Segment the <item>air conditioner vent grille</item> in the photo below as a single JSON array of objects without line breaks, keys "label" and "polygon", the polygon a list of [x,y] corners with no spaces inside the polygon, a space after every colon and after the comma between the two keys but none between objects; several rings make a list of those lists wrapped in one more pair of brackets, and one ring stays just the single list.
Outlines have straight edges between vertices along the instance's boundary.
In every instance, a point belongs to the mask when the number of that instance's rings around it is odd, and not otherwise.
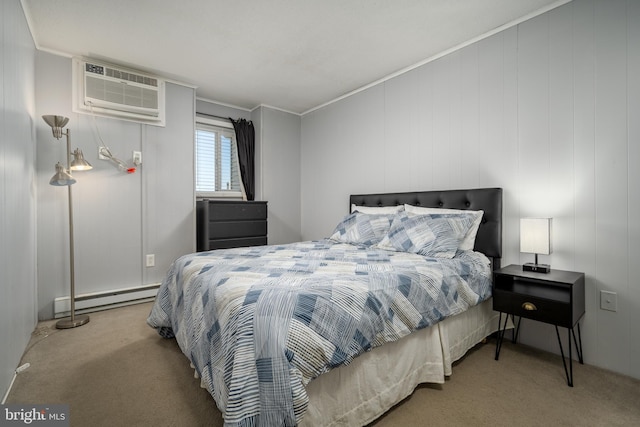
[{"label": "air conditioner vent grille", "polygon": [[154,78],[140,75],[110,68],[106,67],[105,72],[105,76],[128,81],[129,81],[156,87],[158,86],[158,81]]},{"label": "air conditioner vent grille", "polygon": [[139,86],[128,85],[97,78],[87,75],[86,78],[86,97],[96,100],[101,100],[115,104],[112,108],[118,109],[117,105],[139,107],[151,109],[158,109],[158,101],[157,90],[153,89],[149,89]]}]

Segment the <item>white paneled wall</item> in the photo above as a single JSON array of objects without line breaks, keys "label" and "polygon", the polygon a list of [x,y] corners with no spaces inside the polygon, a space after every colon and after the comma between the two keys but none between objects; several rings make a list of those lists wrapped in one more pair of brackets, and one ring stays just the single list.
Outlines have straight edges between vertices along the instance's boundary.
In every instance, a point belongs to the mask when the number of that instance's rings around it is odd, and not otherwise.
[{"label": "white paneled wall", "polygon": [[[638,330],[639,319],[638,310],[640,306],[640,247],[640,223],[637,216],[640,211],[640,151],[640,98],[640,67],[640,25],[627,25],[628,30],[627,85],[628,151],[628,241],[628,269],[627,284],[629,292],[624,305],[630,314],[627,318],[627,322],[622,328],[624,334],[629,334],[629,362],[631,366],[631,371],[635,376],[639,376],[637,362],[640,358],[640,342]],[[629,22],[634,19],[636,23],[640,20],[640,1],[628,2],[627,14]]]},{"label": "white paneled wall", "polygon": [[[348,194],[499,186],[504,188],[504,264],[530,262],[532,255],[519,253],[519,217],[545,215],[554,217],[554,253],[541,259],[556,268],[586,272],[587,312],[581,323],[585,362],[640,378],[640,291],[640,230],[636,219],[640,204],[640,38],[640,2],[633,0],[576,0],[478,42],[302,117],[302,236],[305,240],[327,236],[348,209]],[[523,322],[522,341],[558,353],[555,331],[551,326],[532,322]],[[618,293],[618,311],[612,312],[599,309],[601,289]]]},{"label": "white paneled wall", "polygon": [[256,135],[256,200],[264,200],[268,202],[268,244],[280,244],[300,241],[300,183],[298,178],[300,174],[300,116],[264,106],[260,106],[252,114]]},{"label": "white paneled wall", "polygon": [[33,124],[34,104],[34,56],[35,48],[19,0],[4,1],[0,2],[0,344],[0,401],[5,396],[36,323],[36,236],[35,225],[36,205],[34,172],[35,154],[35,140]]},{"label": "white paneled wall", "polygon": [[[631,45],[627,45],[627,25],[622,25],[626,20],[627,1],[619,1],[597,2],[595,6],[594,46],[595,58],[595,148],[594,152],[595,166],[595,239],[596,247],[595,266],[596,290],[605,289],[618,293],[619,309],[618,313],[599,311],[597,324],[600,349],[606,367],[614,369],[618,366],[629,365],[629,341],[620,340],[632,314],[626,302],[630,294],[628,271],[630,259],[620,254],[628,251],[628,191],[631,184],[628,180],[628,132],[627,123],[630,118],[627,114],[627,54]],[[637,50],[640,39],[634,44]],[[640,23],[637,18],[636,25]]]}]

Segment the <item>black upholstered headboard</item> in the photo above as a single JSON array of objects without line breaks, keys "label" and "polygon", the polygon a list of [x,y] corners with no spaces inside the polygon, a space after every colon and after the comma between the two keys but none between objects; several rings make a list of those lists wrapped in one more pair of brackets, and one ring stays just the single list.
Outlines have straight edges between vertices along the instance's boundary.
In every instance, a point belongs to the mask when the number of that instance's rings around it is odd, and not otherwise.
[{"label": "black upholstered headboard", "polygon": [[484,253],[488,257],[492,259],[494,269],[499,268],[502,255],[502,188],[482,188],[480,189],[452,190],[415,192],[354,195],[350,196],[350,209],[352,204],[360,206],[390,206],[408,204],[416,206],[456,209],[483,210],[484,214],[476,239],[474,250]]}]

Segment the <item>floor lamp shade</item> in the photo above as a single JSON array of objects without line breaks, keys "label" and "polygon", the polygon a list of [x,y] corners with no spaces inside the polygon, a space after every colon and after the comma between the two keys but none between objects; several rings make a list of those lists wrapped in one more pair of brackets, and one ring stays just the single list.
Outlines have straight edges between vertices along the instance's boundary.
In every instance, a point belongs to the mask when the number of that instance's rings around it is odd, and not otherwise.
[{"label": "floor lamp shade", "polygon": [[63,116],[53,115],[45,115],[42,116],[44,120],[52,129],[53,135],[56,139],[60,139],[63,135],[63,130],[64,126],[68,123],[69,119]]},{"label": "floor lamp shade", "polygon": [[58,162],[55,167],[56,171],[54,175],[49,182],[52,186],[67,186],[68,192],[69,229],[70,273],[70,317],[61,320],[56,323],[56,327],[60,329],[74,328],[85,324],[89,322],[89,316],[85,315],[76,315],[75,310],[75,273],[73,211],[72,190],[72,186],[76,181],[71,174],[71,170],[86,170],[91,169],[91,165],[84,160],[81,150],[77,149],[73,153],[75,161],[71,161],[72,154],[70,148],[70,129],[64,130],[64,126],[68,123],[69,119],[63,116],[51,115],[46,115],[42,118],[52,129],[53,136],[57,139],[59,139],[66,135],[66,147],[67,163],[66,168],[62,163]]},{"label": "floor lamp shade", "polygon": [[92,169],[92,165],[87,161],[85,159],[83,155],[82,150],[77,149],[72,153],[73,159],[70,165],[70,169],[74,171],[83,171]]},{"label": "floor lamp shade", "polygon": [[68,173],[63,165],[59,161],[55,166],[56,172],[49,182],[50,185],[57,186],[67,186],[76,183],[76,180]]}]

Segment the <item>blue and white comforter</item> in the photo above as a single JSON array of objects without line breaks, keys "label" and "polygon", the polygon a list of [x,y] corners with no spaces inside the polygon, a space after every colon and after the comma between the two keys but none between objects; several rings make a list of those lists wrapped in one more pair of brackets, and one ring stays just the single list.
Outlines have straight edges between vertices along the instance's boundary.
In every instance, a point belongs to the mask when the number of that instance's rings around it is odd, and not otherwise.
[{"label": "blue and white comforter", "polygon": [[388,251],[322,240],[292,244],[221,250],[186,255],[175,261],[161,287],[147,322],[166,338],[175,337],[181,349],[190,360],[222,412],[226,426],[295,426],[302,418],[309,402],[304,387],[312,379],[338,365],[347,364],[356,356],[386,342],[397,340],[415,330],[432,325],[446,317],[460,313],[490,297],[491,287],[489,260],[483,255],[469,251],[460,252],[452,260],[431,258],[409,253]]}]

